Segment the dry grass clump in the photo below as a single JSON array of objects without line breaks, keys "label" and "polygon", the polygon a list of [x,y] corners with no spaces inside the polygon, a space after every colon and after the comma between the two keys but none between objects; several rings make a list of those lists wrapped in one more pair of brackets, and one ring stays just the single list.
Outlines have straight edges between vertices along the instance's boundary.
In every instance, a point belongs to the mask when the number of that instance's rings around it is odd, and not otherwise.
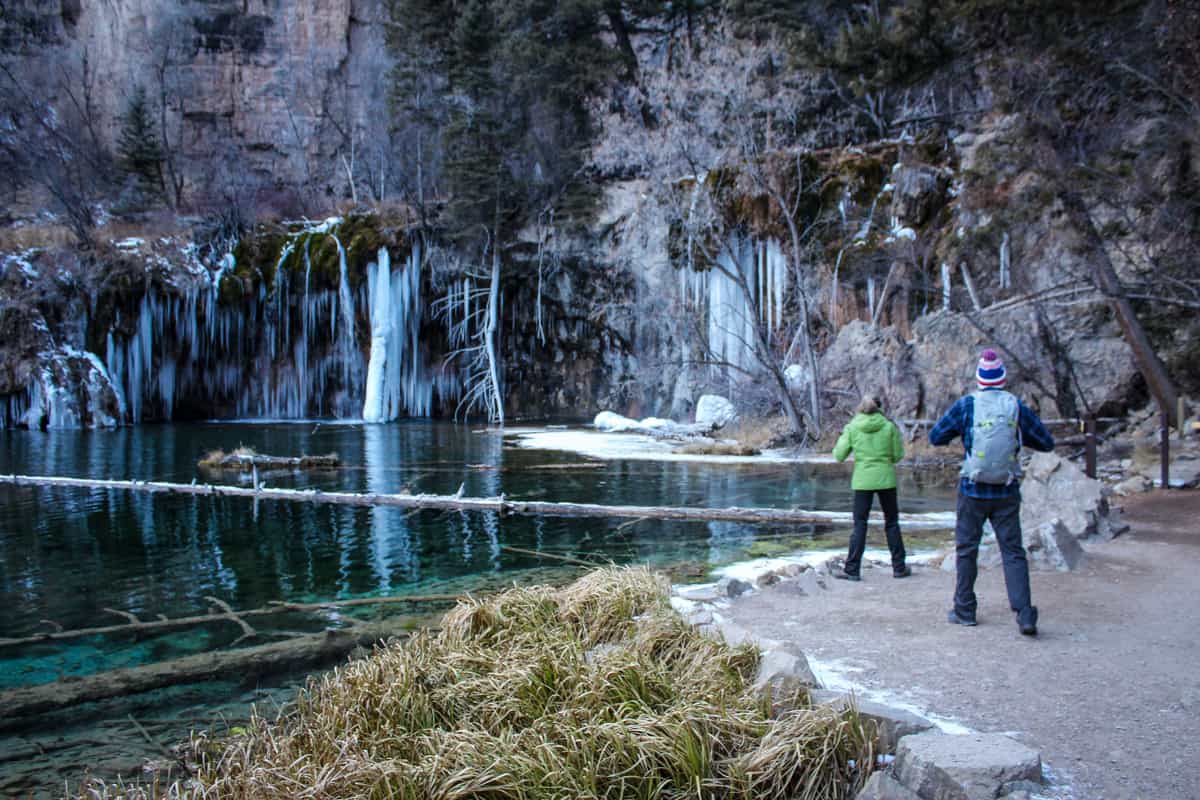
[{"label": "dry grass clump", "polygon": [[871,734],[853,711],[806,707],[771,720],[768,705],[750,689],[760,658],[752,646],[731,647],[699,635],[670,609],[664,580],[641,568],[610,568],[590,574],[564,589],[526,588],[462,603],[447,615],[440,633],[422,633],[349,664],[308,686],[292,709],[272,723],[256,717],[247,730],[216,749],[201,748],[198,775],[179,796],[235,798],[395,798],[402,800],[526,800],[581,798],[729,798],[733,800],[838,800],[854,797],[872,763]]},{"label": "dry grass clump", "polygon": [[696,455],[743,456],[752,456],[761,454],[761,450],[755,447],[738,442],[726,441],[711,441],[709,442],[695,442],[672,451],[679,454]]},{"label": "dry grass clump", "polygon": [[789,439],[791,434],[787,422],[781,416],[757,417],[747,415],[738,418],[720,430],[720,435],[724,438],[736,440],[745,446],[759,450],[767,449]]},{"label": "dry grass clump", "polygon": [[209,450],[198,462],[198,467],[217,468],[222,466],[226,459],[235,458],[245,458],[249,459],[255,456],[256,452],[253,448],[245,446],[240,446],[228,453],[220,449]]}]

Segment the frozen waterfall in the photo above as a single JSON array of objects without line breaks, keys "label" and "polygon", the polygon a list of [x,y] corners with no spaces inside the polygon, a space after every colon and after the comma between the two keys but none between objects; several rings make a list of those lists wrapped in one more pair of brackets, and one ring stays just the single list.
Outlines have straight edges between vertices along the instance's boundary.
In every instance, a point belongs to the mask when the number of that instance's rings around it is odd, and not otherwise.
[{"label": "frozen waterfall", "polygon": [[768,341],[772,341],[785,322],[785,305],[789,278],[787,261],[778,242],[774,240],[758,241],[733,234],[721,249],[714,267],[704,271],[681,270],[681,293],[688,303],[705,314],[704,330],[707,337],[708,356],[716,362],[747,370],[754,370],[757,365],[754,351],[755,329],[759,324],[765,329]]},{"label": "frozen waterfall", "polygon": [[414,244],[407,261],[399,268],[393,271],[389,254],[385,247],[380,249],[377,262],[368,267],[369,302],[371,322],[371,344],[362,417],[367,422],[383,422],[396,419],[402,415],[427,416],[432,412],[435,394],[443,399],[459,395],[459,384],[456,374],[434,373],[427,368],[420,338],[423,316],[421,289],[422,252],[419,244]]},{"label": "frozen waterfall", "polygon": [[[346,249],[336,235],[337,220],[329,220],[298,232],[283,246],[271,284],[260,283],[257,296],[221,301],[221,280],[238,282],[233,255],[226,255],[211,283],[167,293],[148,287],[131,319],[118,310],[107,344],[104,363],[128,420],[171,419],[178,412],[274,419],[292,419],[325,416],[380,422],[404,416],[429,416],[437,399],[455,399],[460,391],[457,374],[428,368],[426,348],[422,348],[421,249],[418,243],[400,268],[393,269],[388,249],[380,248],[376,261],[367,266],[367,281],[352,285]],[[337,248],[337,272],[315,289],[314,246],[310,254],[310,236],[325,235]],[[366,338],[358,314],[369,307],[369,351],[360,345]],[[291,273],[286,267],[290,258],[300,259]]]},{"label": "frozen waterfall", "polygon": [[448,300],[463,299],[462,318],[449,319],[441,331],[438,320],[426,318],[422,286],[424,253],[418,241],[396,264],[384,246],[362,274],[355,274],[363,256],[337,217],[294,229],[280,240],[278,254],[268,263],[241,264],[228,252],[211,268],[196,260],[179,271],[147,271],[146,283],[109,301],[96,353],[59,344],[42,352],[25,388],[0,397],[0,427],[101,427],[152,420],[230,417],[269,419],[339,418],[383,422],[406,416],[427,416],[461,398],[462,384],[458,369],[435,357],[442,348],[456,346],[473,301],[470,281],[453,281],[445,288]]}]

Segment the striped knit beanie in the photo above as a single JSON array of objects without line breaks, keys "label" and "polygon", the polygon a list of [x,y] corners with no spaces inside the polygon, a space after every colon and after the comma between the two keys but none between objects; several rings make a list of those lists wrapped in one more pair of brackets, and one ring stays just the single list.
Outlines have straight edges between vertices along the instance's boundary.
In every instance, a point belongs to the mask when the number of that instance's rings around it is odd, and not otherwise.
[{"label": "striped knit beanie", "polygon": [[1006,381],[1006,372],[1004,364],[1000,357],[994,350],[989,348],[982,352],[978,361],[977,376],[978,385],[980,389],[995,388],[1004,388]]}]

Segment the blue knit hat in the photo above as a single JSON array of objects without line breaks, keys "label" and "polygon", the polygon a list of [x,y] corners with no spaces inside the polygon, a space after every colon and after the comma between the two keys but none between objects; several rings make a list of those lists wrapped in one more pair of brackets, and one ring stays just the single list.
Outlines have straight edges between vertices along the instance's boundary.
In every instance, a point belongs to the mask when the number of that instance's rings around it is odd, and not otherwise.
[{"label": "blue knit hat", "polygon": [[994,350],[989,348],[984,350],[980,356],[977,369],[977,380],[980,389],[995,388],[1003,388],[1006,383],[1006,372],[1004,364],[1000,357]]}]

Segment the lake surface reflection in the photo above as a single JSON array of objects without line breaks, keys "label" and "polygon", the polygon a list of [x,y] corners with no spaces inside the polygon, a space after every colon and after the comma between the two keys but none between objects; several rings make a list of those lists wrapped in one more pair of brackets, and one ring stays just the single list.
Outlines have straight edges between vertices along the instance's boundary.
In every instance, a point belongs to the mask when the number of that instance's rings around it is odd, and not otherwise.
[{"label": "lake surface reflection", "polygon": [[[0,637],[25,637],[48,629],[48,621],[68,629],[120,623],[108,608],[147,618],[206,614],[213,596],[238,609],[258,608],[274,600],[317,601],[375,595],[453,593],[566,577],[575,570],[559,561],[506,548],[598,562],[669,564],[688,561],[716,564],[743,559],[754,542],[792,540],[822,533],[814,527],[779,529],[722,522],[696,523],[534,517],[350,507],[212,497],[154,495],[112,490],[44,489],[0,485]],[[195,464],[206,451],[244,446],[272,455],[337,453],[343,466],[332,471],[264,473],[259,478],[271,487],[389,493],[402,491],[479,496],[628,505],[757,506],[849,510],[849,467],[773,463],[746,465],[621,460],[597,462],[574,454],[520,449],[496,429],[424,421],[379,425],[322,423],[229,423],[152,425],[108,431],[0,431],[0,473],[189,482],[237,482],[236,474],[204,474]],[[241,631],[231,625],[160,637],[96,637],[57,647],[0,648],[0,690],[162,660],[231,644]],[[952,509],[953,485],[904,471],[899,495],[902,512]],[[283,629],[316,629],[337,621],[282,618],[271,622]],[[183,700],[204,706],[212,698],[190,695]],[[0,770],[0,794],[5,790],[5,767]],[[32,788],[12,777],[20,791]]]}]

